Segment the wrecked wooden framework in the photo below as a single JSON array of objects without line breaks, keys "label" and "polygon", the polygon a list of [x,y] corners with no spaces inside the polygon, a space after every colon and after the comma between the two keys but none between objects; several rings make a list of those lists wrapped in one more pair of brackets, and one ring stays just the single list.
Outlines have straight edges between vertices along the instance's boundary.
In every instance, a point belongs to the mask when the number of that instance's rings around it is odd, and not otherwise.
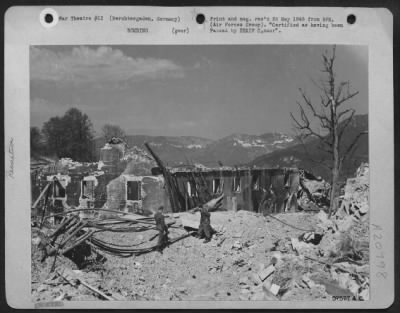
[{"label": "wrecked wooden framework", "polygon": [[222,207],[228,210],[248,210],[257,212],[274,213],[289,211],[295,211],[297,208],[297,193],[299,189],[299,172],[295,169],[248,169],[204,169],[192,171],[183,171],[169,172],[169,180],[172,185],[173,195],[174,211],[186,211],[198,206],[223,193],[224,197]]},{"label": "wrecked wooden framework", "polygon": [[165,180],[165,185],[170,201],[172,212],[179,212],[186,211],[205,203],[218,196],[224,193],[223,207],[228,210],[238,210],[242,209],[259,212],[274,213],[289,211],[295,211],[297,208],[297,194],[300,184],[300,177],[298,169],[273,169],[239,168],[200,169],[178,171],[166,168],[163,163],[147,142],[144,144],[155,160]]}]

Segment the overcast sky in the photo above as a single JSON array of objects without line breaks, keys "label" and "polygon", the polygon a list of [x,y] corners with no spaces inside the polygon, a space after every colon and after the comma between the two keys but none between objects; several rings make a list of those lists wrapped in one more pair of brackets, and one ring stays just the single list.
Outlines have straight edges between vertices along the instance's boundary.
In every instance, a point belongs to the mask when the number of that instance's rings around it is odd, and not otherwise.
[{"label": "overcast sky", "polygon": [[[31,47],[30,55],[31,107],[31,126],[40,126],[52,116],[63,115],[70,107],[76,107],[88,115],[98,136],[102,125],[107,123],[118,124],[130,134],[171,135],[191,135],[216,139],[235,133],[259,134],[275,131],[293,133],[290,112],[297,112],[297,101],[302,100],[298,88],[304,88],[313,101],[318,101],[320,92],[310,79],[318,80],[324,76],[321,72],[322,53],[331,46],[285,45],[211,45],[207,46],[51,46]],[[368,54],[366,46],[337,46],[336,70],[338,79],[351,81],[352,89],[361,92],[347,105],[355,108],[360,115],[368,112]]]}]

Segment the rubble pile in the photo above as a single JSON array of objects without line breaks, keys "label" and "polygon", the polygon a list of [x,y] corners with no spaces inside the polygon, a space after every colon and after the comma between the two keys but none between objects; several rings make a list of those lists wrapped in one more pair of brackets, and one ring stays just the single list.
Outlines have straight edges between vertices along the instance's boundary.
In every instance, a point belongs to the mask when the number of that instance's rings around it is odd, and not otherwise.
[{"label": "rubble pile", "polygon": [[[335,297],[351,301],[365,301],[369,299],[369,271],[368,172],[365,165],[355,178],[347,181],[345,198],[363,209],[356,214],[352,211],[340,210],[330,218],[323,210],[265,215],[247,211],[216,211],[211,213],[211,224],[216,232],[210,242],[206,243],[191,235],[199,225],[200,214],[187,212],[167,214],[166,222],[170,225],[170,238],[172,243],[161,254],[157,252],[139,253],[126,257],[102,250],[97,245],[90,245],[91,251],[85,262],[78,265],[65,257],[49,257],[41,264],[36,244],[32,250],[32,296],[34,301],[65,300],[129,300],[192,300],[293,301],[330,301]],[[109,228],[93,234],[93,238],[110,246],[127,247],[136,247],[144,250],[154,244],[158,232],[152,227],[134,225],[135,231],[115,231],[123,225],[120,220],[101,222]],[[178,242],[173,239],[187,236]]]},{"label": "rubble pile", "polygon": [[344,190],[344,194],[340,208],[338,211],[337,215],[341,216],[345,216],[350,215],[356,219],[368,220],[369,204],[369,167],[367,163],[363,163],[358,169],[356,173],[356,177],[348,179]]},{"label": "rubble pile", "polygon": [[137,162],[145,162],[149,163],[150,162],[154,162],[153,158],[144,150],[136,146],[133,146],[125,151],[123,158],[125,160],[133,160]]},{"label": "rubble pile", "polygon": [[298,200],[299,208],[303,210],[310,211],[318,211],[321,209],[327,209],[329,205],[329,198],[330,184],[325,181],[326,180],[320,179],[310,179],[304,178],[301,183],[302,183],[300,194]]},{"label": "rubble pile", "polygon": [[144,150],[134,146],[126,151],[121,161],[127,162],[126,168],[123,173],[128,174],[134,173],[137,175],[151,175],[151,169],[155,167],[156,164],[151,156]]}]

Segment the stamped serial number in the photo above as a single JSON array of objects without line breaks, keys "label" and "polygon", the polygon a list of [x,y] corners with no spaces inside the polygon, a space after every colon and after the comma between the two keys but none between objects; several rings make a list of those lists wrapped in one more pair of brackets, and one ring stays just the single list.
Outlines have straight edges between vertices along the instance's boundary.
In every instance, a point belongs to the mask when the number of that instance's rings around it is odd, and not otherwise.
[{"label": "stamped serial number", "polygon": [[335,301],[351,301],[352,299],[352,297],[350,296],[332,296],[332,300]]}]

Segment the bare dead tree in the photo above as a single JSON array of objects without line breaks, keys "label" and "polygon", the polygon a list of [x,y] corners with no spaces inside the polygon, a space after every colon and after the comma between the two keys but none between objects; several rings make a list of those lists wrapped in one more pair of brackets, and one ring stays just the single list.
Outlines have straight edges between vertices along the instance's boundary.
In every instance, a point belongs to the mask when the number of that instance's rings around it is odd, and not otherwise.
[{"label": "bare dead tree", "polygon": [[334,68],[336,56],[336,46],[333,46],[331,56],[327,51],[322,55],[323,63],[322,71],[326,76],[326,78],[318,82],[312,81],[321,91],[320,99],[319,103],[313,103],[302,88],[299,89],[302,99],[302,103],[298,102],[300,113],[297,119],[291,112],[291,117],[294,123],[294,127],[302,134],[303,138],[313,137],[318,139],[320,143],[320,149],[331,155],[331,185],[329,215],[337,209],[337,197],[339,193],[339,180],[343,163],[348,157],[362,135],[368,132],[361,132],[345,147],[340,144],[345,135],[349,125],[353,120],[356,111],[352,108],[343,109],[343,105],[349,100],[359,94],[358,91],[350,92],[350,81],[337,82]]}]

